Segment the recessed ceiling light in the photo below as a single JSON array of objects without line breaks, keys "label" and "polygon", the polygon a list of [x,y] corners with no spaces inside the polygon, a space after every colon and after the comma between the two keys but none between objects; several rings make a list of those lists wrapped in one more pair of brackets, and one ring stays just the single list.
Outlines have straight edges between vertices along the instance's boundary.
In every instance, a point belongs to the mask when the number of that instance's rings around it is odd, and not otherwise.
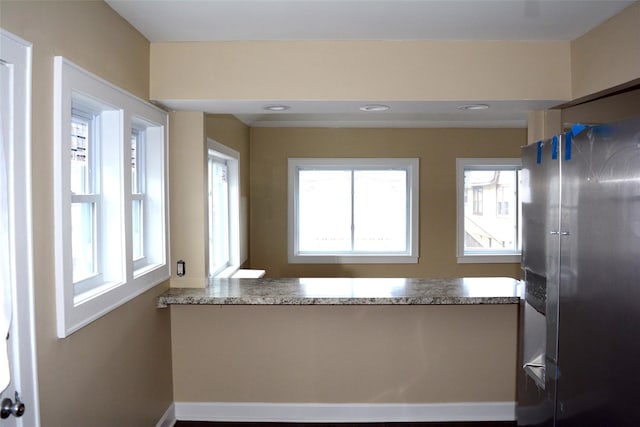
[{"label": "recessed ceiling light", "polygon": [[386,111],[390,109],[391,108],[387,105],[379,104],[368,104],[370,105],[365,105],[358,108],[362,111],[369,112],[375,112]]},{"label": "recessed ceiling light", "polygon": [[466,105],[462,105],[457,107],[457,109],[462,110],[484,110],[489,108],[489,105],[485,104],[468,104]]},{"label": "recessed ceiling light", "polygon": [[263,107],[264,110],[275,112],[285,111],[291,108],[289,107],[291,106],[283,105],[271,105]]}]

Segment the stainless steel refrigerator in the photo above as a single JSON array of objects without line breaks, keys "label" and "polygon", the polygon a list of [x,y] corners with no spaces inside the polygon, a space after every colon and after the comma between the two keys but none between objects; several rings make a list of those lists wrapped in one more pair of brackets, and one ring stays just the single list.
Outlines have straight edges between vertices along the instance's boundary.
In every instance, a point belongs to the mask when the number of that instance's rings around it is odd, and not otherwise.
[{"label": "stainless steel refrigerator", "polygon": [[640,118],[617,123],[573,130],[548,140],[524,147],[521,196],[523,215],[523,245],[522,274],[526,291],[521,305],[517,417],[519,426],[604,427],[640,426]]}]

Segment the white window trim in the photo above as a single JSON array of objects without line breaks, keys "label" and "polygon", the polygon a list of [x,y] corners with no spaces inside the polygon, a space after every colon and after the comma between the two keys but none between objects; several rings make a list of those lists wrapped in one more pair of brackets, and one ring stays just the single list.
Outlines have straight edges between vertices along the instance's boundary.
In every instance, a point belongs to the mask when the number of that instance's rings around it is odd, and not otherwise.
[{"label": "white window trim", "polygon": [[[143,189],[142,198],[137,194],[129,194],[131,198],[127,202],[129,224],[128,231],[132,226],[132,201],[141,199],[143,207],[143,257],[133,261],[134,275],[134,280],[145,280],[144,276],[166,262],[168,271],[168,232],[167,157],[167,117],[164,111],[155,109],[165,116],[163,122],[158,121],[159,117],[154,117],[148,112],[136,112],[132,114],[131,124],[128,130],[126,145],[127,160],[130,161],[130,133],[132,129],[137,129],[142,135],[142,155],[139,159],[143,169],[142,183]],[[127,162],[126,172],[131,175],[131,167]],[[126,183],[128,191],[131,191],[131,181]],[[132,246],[132,238],[127,243]],[[133,248],[130,252],[132,260]]]},{"label": "white window trim", "polygon": [[[465,254],[464,247],[464,170],[475,167],[479,170],[485,168],[489,169],[494,168],[521,167],[521,158],[456,158],[456,185],[457,207],[457,220],[456,247],[457,263],[461,264],[468,263],[521,263],[521,252],[507,251],[503,253],[497,251],[493,253],[481,254]],[[513,209],[519,209],[515,205]]]},{"label": "white window trim", "polygon": [[[247,260],[242,259],[241,252],[240,213],[240,153],[208,137],[207,142],[208,154],[207,161],[211,155],[227,161],[228,177],[229,205],[229,215],[230,263],[226,268],[212,276],[210,271],[207,273],[209,277],[224,278],[228,278],[232,276],[239,270],[242,263]],[[207,239],[206,251],[207,271],[210,267],[209,254],[209,239]],[[209,184],[207,179],[207,192]],[[209,214],[208,211],[207,224]]]},{"label": "white window trim", "polygon": [[147,249],[146,240],[147,239],[145,227],[145,223],[146,211],[148,208],[146,201],[147,197],[145,185],[146,177],[146,163],[145,158],[147,153],[146,134],[146,128],[134,124],[131,129],[131,133],[136,135],[136,153],[137,171],[136,169],[137,191],[134,193],[131,189],[131,200],[132,218],[133,216],[133,201],[139,201],[142,209],[142,248],[143,255],[133,259],[134,269],[138,272],[145,268],[148,264],[146,249]]},{"label": "white window trim", "polygon": [[[288,262],[294,264],[401,264],[418,263],[419,253],[419,158],[288,158]],[[352,254],[345,255],[339,254],[316,255],[300,254],[297,248],[297,204],[298,169],[307,166],[340,167],[399,167],[407,170],[410,182],[410,190],[408,194],[409,216],[407,223],[410,227],[407,231],[408,249],[407,253],[397,254],[364,255]]]},{"label": "white window trim", "polygon": [[[62,57],[54,57],[54,159],[55,265],[57,332],[59,338],[65,337],[162,282],[170,278],[168,220],[168,137],[168,116],[166,112],[86,71]],[[113,155],[118,157],[119,166],[103,177],[104,184],[115,186],[116,199],[110,201],[119,226],[116,230],[109,229],[109,233],[119,233],[120,247],[114,248],[118,258],[109,261],[114,267],[105,266],[105,270],[110,268],[123,269],[117,276],[122,278],[114,282],[106,282],[87,293],[76,295],[73,282],[70,214],[71,196],[69,181],[69,142],[72,100],[77,98],[99,100],[99,105],[109,105],[109,110],[104,113],[116,120],[111,140],[117,141],[117,147],[113,147]],[[132,258],[131,227],[131,168],[124,165],[130,165],[130,135],[133,118],[145,120],[157,127],[162,142],[158,150],[158,161],[162,172],[156,184],[162,199],[157,217],[163,231],[157,236],[158,244],[162,246],[160,263],[135,271]]]}]

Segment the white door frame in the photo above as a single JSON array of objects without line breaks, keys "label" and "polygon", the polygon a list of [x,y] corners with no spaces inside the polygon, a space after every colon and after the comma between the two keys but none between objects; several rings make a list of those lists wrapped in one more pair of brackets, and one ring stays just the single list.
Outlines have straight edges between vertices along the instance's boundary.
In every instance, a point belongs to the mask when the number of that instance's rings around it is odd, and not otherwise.
[{"label": "white door frame", "polygon": [[9,344],[11,348],[12,379],[9,387],[2,395],[13,399],[15,390],[19,390],[21,399],[26,404],[26,413],[20,418],[13,417],[0,421],[0,426],[12,424],[3,423],[10,419],[15,420],[16,427],[40,427],[38,392],[35,327],[33,263],[31,168],[31,92],[32,66],[32,44],[0,28],[0,59],[12,69],[13,88],[12,105],[13,119],[9,125],[12,126],[12,137],[8,144],[9,149],[7,154],[9,186],[9,223],[12,260],[12,273],[13,317]]}]

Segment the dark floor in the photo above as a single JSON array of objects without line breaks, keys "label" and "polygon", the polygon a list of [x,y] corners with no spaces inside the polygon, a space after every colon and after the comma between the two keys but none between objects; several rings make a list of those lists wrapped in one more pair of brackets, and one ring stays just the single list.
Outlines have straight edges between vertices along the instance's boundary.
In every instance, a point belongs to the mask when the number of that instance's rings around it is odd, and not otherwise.
[{"label": "dark floor", "polygon": [[401,423],[403,422],[393,423],[386,423],[382,422],[378,423],[280,423],[222,422],[178,421],[174,427],[282,427],[378,427],[516,427],[516,421],[475,422],[437,422],[431,423],[423,422]]}]

